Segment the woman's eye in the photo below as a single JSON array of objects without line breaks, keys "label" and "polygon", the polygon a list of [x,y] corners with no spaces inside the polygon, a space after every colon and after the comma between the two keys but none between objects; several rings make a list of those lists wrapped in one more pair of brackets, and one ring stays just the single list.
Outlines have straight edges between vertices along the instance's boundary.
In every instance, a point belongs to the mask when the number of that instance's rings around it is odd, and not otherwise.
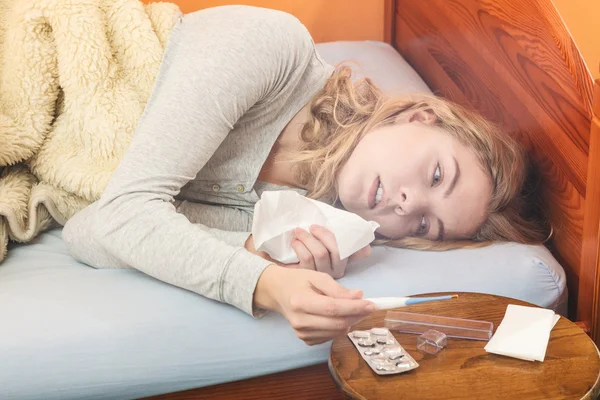
[{"label": "woman's eye", "polygon": [[425,217],[426,216],[422,216],[421,222],[417,233],[417,236],[424,236],[428,231],[427,221]]},{"label": "woman's eye", "polygon": [[432,178],[432,186],[435,186],[440,183],[441,179],[441,169],[439,165],[439,164],[437,165]]}]

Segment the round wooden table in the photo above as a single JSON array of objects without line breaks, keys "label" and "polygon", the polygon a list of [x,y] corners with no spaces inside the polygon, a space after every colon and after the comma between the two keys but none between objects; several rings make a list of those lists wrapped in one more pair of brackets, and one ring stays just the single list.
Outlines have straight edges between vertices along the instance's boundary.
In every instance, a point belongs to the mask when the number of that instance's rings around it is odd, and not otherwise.
[{"label": "round wooden table", "polygon": [[[449,338],[447,346],[436,355],[424,354],[416,349],[417,335],[394,332],[396,339],[421,365],[416,369],[402,374],[383,376],[376,375],[361,357],[348,337],[342,336],[333,341],[329,361],[329,370],[335,382],[343,393],[353,399],[386,400],[395,398],[424,400],[433,399],[596,399],[600,392],[600,358],[595,344],[580,328],[562,316],[552,331],[544,362],[531,362],[487,353],[484,348],[488,341],[480,341]],[[494,322],[494,331],[502,320],[508,304],[534,306],[521,301],[492,295],[469,293],[460,293],[458,299],[405,307],[399,310],[429,314]],[[374,327],[383,327],[386,309],[375,313],[355,326],[354,329],[368,329]]]}]

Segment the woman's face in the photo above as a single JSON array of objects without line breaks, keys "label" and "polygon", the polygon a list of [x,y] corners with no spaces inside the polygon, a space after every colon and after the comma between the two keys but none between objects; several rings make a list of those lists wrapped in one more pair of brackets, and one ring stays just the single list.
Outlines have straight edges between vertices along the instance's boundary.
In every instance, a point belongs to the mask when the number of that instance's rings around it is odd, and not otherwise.
[{"label": "woman's face", "polygon": [[357,214],[367,220],[373,220],[380,224],[378,233],[392,239],[414,236],[423,237],[432,240],[455,239],[469,239],[487,219],[486,209],[491,197],[491,183],[489,175],[485,173],[473,153],[450,135],[439,128],[429,125],[425,117],[420,120],[405,121],[378,128],[365,135],[339,173],[337,180],[340,201],[346,210]]}]

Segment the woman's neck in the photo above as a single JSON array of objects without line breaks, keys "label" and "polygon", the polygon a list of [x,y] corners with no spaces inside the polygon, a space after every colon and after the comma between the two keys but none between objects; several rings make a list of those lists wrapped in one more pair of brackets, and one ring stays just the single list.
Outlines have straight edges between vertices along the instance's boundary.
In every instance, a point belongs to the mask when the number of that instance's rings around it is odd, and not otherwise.
[{"label": "woman's neck", "polygon": [[308,103],[298,112],[286,126],[281,133],[272,148],[258,176],[258,179],[265,182],[296,188],[307,189],[300,186],[294,175],[293,168],[293,164],[287,156],[291,153],[300,149],[302,143],[300,137],[301,130],[305,123],[308,122],[310,114]]}]

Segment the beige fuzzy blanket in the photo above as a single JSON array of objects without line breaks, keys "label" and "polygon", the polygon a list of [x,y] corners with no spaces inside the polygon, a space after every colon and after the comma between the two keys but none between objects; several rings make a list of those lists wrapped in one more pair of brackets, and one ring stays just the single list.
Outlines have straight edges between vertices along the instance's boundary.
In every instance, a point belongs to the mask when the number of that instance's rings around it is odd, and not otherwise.
[{"label": "beige fuzzy blanket", "polygon": [[100,196],[129,142],[151,92],[170,30],[181,14],[177,6],[166,2],[144,5],[137,0],[0,0],[0,261],[5,258],[8,240],[29,242],[41,231],[57,223],[63,224],[75,213]]}]

